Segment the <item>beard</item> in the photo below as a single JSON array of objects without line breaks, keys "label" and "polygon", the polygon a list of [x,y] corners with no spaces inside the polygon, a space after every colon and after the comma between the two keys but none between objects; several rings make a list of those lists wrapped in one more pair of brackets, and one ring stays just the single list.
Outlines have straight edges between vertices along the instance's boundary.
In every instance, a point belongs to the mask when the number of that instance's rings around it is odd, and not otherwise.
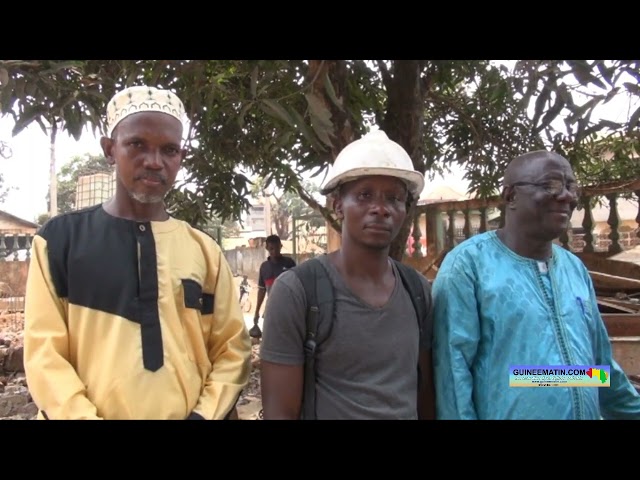
[{"label": "beard", "polygon": [[164,201],[166,194],[161,195],[157,195],[145,194],[134,192],[129,191],[129,196],[134,200],[140,203],[145,204],[149,204],[160,203]]},{"label": "beard", "polygon": [[[163,202],[168,192],[161,194],[145,194],[136,192],[129,190],[125,187],[124,189],[128,192],[129,197],[138,202],[144,204],[151,204]],[[117,162],[115,165],[116,178],[119,178],[120,174]],[[160,180],[164,182],[164,180],[161,176]],[[124,184],[121,185],[124,187]]]}]

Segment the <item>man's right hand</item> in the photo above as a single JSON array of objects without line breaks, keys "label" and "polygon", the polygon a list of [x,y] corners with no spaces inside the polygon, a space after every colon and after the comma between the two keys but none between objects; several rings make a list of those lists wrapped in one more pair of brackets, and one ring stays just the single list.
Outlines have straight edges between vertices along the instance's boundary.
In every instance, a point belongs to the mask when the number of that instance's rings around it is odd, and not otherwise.
[{"label": "man's right hand", "polygon": [[258,327],[259,318],[259,314],[255,314],[257,315],[254,318],[254,326],[249,330],[249,334],[251,338],[256,338],[258,339],[262,337],[262,332],[259,326]]}]

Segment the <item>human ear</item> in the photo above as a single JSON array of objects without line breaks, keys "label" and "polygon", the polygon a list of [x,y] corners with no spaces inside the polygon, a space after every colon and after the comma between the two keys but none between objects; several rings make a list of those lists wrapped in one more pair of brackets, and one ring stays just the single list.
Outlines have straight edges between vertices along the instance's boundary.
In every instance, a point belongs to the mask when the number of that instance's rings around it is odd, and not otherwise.
[{"label": "human ear", "polygon": [[344,218],[342,200],[339,195],[334,198],[333,205],[333,209],[336,214],[338,219],[340,219],[340,220]]},{"label": "human ear", "polygon": [[501,195],[506,204],[511,208],[515,208],[516,193],[514,188],[512,187],[505,187]]},{"label": "human ear", "polygon": [[115,164],[115,160],[112,155],[113,143],[114,143],[113,139],[106,137],[101,137],[100,142],[103,152],[108,164],[112,166]]}]

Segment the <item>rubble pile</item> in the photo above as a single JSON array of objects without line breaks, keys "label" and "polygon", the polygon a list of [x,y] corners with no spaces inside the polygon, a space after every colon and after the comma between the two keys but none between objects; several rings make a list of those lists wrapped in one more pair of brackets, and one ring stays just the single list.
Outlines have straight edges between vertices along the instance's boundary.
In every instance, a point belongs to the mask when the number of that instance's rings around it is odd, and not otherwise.
[{"label": "rubble pile", "polygon": [[260,420],[262,406],[261,402],[260,381],[260,370],[259,343],[253,338],[252,355],[251,362],[252,368],[249,383],[242,393],[237,405],[238,416],[240,420]]},{"label": "rubble pile", "polygon": [[28,391],[24,374],[22,333],[24,321],[22,313],[17,312],[0,314],[0,420],[25,420],[36,419],[37,409]]}]

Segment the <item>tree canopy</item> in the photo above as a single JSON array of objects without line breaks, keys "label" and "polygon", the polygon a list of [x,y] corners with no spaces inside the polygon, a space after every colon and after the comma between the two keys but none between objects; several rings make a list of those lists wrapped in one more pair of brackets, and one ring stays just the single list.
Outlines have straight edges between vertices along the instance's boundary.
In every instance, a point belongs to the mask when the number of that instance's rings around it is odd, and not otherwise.
[{"label": "tree canopy", "polygon": [[[187,136],[186,179],[168,197],[175,214],[196,224],[212,216],[237,219],[247,207],[252,175],[284,191],[293,192],[336,225],[329,211],[304,189],[303,177],[323,174],[341,149],[376,124],[408,151],[416,169],[428,175],[462,164],[471,189],[481,196],[493,195],[509,159],[530,149],[548,148],[566,155],[582,179],[595,182],[617,176],[640,175],[639,164],[630,159],[638,149],[639,107],[618,121],[598,118],[602,107],[621,94],[637,100],[640,60],[518,60],[509,66],[486,60],[130,60],[93,61],[0,60],[0,114],[14,116],[16,133],[34,121],[43,128],[55,122],[78,139],[85,124],[103,132],[103,114],[107,100],[123,86],[145,84],[171,89],[183,99],[191,124]],[[628,162],[619,169],[607,168],[600,154],[603,149]],[[409,217],[391,254],[400,256],[409,232]]]}]

